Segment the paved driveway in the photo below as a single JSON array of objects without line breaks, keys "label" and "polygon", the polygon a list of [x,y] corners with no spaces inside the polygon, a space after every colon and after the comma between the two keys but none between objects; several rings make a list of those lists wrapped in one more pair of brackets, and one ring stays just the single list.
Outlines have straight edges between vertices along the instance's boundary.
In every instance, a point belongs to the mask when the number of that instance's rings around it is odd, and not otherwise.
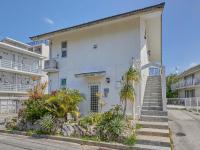
[{"label": "paved driveway", "polygon": [[8,134],[0,133],[0,150],[108,150],[108,149],[91,146],[82,145],[74,143],[66,142],[62,141],[50,140],[51,139],[34,138],[25,136],[17,135],[12,135]]},{"label": "paved driveway", "polygon": [[172,131],[173,138],[175,149],[176,150],[200,150],[200,116],[198,115],[196,115],[191,112],[189,112],[185,110],[170,110],[168,111],[169,119],[169,125]]}]

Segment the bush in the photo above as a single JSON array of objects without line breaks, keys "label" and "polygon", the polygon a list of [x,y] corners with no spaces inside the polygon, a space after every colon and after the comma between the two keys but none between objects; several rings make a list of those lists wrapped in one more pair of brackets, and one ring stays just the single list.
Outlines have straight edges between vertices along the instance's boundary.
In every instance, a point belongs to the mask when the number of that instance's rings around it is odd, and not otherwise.
[{"label": "bush", "polygon": [[136,136],[137,135],[133,134],[132,135],[124,140],[123,144],[128,145],[134,145],[136,142]]},{"label": "bush", "polygon": [[100,122],[98,123],[97,128],[98,131],[100,136],[101,140],[106,141],[118,141],[119,137],[121,134],[125,126],[125,122],[123,118],[123,114],[122,111],[121,106],[117,105],[109,111],[104,113]]},{"label": "bush", "polygon": [[92,113],[87,116],[80,119],[79,124],[80,125],[85,128],[87,128],[87,126],[91,125],[95,125],[99,123],[100,122],[102,118],[102,114],[100,113]]},{"label": "bush", "polygon": [[58,91],[57,92],[53,94],[55,95],[50,96],[48,100],[47,101],[46,108],[54,115],[59,118],[66,118],[67,120],[67,114],[70,113],[72,114],[75,119],[79,114],[78,107],[79,103],[83,100],[83,98],[78,90],[63,89]]},{"label": "bush", "polygon": [[26,101],[25,102],[25,107],[23,112],[23,116],[24,116],[26,120],[33,122],[34,122],[44,116],[48,111],[45,106],[45,100],[28,100]]},{"label": "bush", "polygon": [[51,115],[49,114],[44,115],[40,120],[39,118],[38,122],[40,125],[42,129],[41,131],[45,132],[43,133],[48,133],[48,134],[52,132],[54,127],[55,122],[55,118]]}]

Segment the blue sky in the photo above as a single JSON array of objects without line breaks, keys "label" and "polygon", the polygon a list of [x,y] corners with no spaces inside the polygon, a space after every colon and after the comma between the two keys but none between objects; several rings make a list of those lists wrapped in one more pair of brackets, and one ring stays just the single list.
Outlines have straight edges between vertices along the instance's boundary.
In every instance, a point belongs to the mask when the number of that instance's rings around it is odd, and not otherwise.
[{"label": "blue sky", "polygon": [[[14,0],[1,0],[0,11],[0,38],[9,37],[25,42],[29,42],[29,37],[38,34],[82,23],[125,12],[164,2],[164,0]],[[175,72],[175,68],[178,68],[179,72],[189,67],[200,63],[200,21],[199,17],[200,11],[200,0],[165,0],[166,3],[163,15],[163,60],[167,70],[167,73]]]}]

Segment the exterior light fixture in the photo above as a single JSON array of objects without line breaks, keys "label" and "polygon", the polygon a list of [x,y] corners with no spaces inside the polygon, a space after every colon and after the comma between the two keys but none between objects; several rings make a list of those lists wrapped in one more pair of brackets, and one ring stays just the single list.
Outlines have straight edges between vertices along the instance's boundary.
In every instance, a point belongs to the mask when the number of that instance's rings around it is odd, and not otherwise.
[{"label": "exterior light fixture", "polygon": [[110,78],[108,76],[106,79],[107,84],[108,83],[110,83]]}]

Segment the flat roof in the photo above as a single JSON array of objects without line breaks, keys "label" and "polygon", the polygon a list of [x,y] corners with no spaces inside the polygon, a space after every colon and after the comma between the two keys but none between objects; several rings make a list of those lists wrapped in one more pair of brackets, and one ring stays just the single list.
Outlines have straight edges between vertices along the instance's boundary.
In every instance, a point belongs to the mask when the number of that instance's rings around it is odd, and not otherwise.
[{"label": "flat roof", "polygon": [[105,22],[114,20],[119,19],[125,17],[127,17],[141,13],[147,12],[150,11],[157,9],[163,9],[165,4],[164,2],[156,5],[155,5],[139,9],[116,15],[104,18],[89,22],[73,26],[57,30],[54,31],[41,34],[30,37],[29,38],[33,40],[45,39],[45,36],[47,40],[48,36],[54,35],[60,33],[69,31],[82,28],[85,27],[94,25]]}]

